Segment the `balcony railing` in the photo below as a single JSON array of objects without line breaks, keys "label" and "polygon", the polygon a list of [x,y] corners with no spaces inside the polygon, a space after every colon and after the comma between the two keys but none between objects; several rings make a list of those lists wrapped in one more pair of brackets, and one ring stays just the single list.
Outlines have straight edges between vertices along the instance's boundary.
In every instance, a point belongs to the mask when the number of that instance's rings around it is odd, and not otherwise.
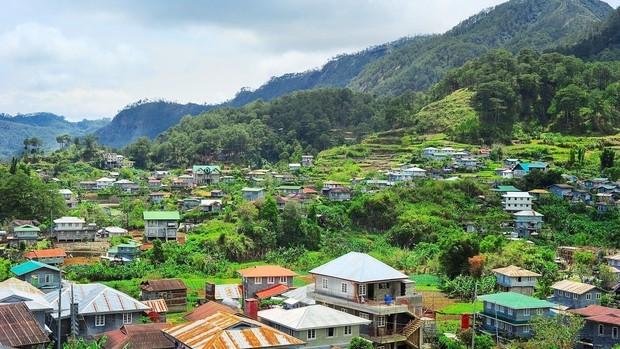
[{"label": "balcony railing", "polygon": [[[384,315],[397,313],[408,312],[417,316],[420,316],[422,312],[422,295],[417,293],[393,298],[388,305],[384,299],[370,299],[365,296],[360,296],[355,300],[343,297],[337,292],[332,292],[325,290],[320,290],[320,292],[313,292],[309,293],[310,297],[318,301],[346,307],[351,309],[355,309],[363,312],[367,312],[379,315]],[[419,302],[415,302],[418,298]],[[419,303],[419,305],[414,304]]]}]

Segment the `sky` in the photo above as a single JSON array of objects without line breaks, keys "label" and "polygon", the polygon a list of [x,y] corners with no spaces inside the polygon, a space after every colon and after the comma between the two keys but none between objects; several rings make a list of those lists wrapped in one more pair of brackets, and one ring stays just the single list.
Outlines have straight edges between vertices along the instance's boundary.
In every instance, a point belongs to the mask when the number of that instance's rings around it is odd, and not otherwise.
[{"label": "sky", "polygon": [[[271,77],[318,68],[337,55],[355,52],[404,37],[430,33],[443,33],[470,16],[505,0],[161,0],[1,0],[0,5],[0,112],[14,115],[18,113],[49,112],[64,116],[68,120],[111,118],[126,105],[145,99],[162,99],[182,103],[215,104],[231,99],[243,87],[258,88]],[[606,0],[614,9],[620,5],[620,0]]]}]

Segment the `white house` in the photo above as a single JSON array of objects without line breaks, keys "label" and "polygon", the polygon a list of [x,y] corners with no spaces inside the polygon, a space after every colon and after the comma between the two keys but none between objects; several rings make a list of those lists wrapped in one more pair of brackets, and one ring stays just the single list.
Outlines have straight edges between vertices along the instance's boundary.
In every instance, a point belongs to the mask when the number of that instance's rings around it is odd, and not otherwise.
[{"label": "white house", "polygon": [[510,213],[522,211],[528,211],[532,209],[532,196],[527,192],[508,192],[502,195],[502,203],[504,206],[504,210]]}]

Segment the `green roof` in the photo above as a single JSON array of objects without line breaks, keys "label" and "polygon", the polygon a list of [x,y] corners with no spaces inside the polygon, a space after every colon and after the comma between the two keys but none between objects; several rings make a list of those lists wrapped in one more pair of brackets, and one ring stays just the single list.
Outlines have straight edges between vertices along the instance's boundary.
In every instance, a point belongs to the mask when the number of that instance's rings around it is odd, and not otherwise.
[{"label": "green roof", "polygon": [[245,187],[247,188],[242,188],[242,193],[243,191],[250,192],[259,192],[265,190],[264,188],[253,188]]},{"label": "green roof", "polygon": [[514,309],[523,309],[544,308],[548,308],[556,306],[556,304],[543,300],[513,292],[500,292],[502,293],[490,294],[486,295],[478,296],[478,299],[484,301]]},{"label": "green roof", "polygon": [[20,276],[42,268],[50,269],[58,272],[60,269],[56,267],[44,263],[33,261],[29,261],[16,266],[15,266],[10,269],[14,274]]},{"label": "green roof", "polygon": [[492,189],[492,191],[503,192],[520,192],[522,191],[513,186],[499,186],[496,188]]},{"label": "green roof", "polygon": [[32,225],[23,225],[14,228],[14,232],[40,232],[40,228]]},{"label": "green roof", "polygon": [[207,172],[212,172],[216,170],[219,172],[220,171],[220,167],[219,166],[211,165],[194,165],[192,169],[193,171],[194,172],[208,170]]},{"label": "green roof", "polygon": [[280,186],[275,189],[277,190],[300,190],[303,188],[300,186]]},{"label": "green roof", "polygon": [[178,211],[145,211],[144,210],[143,215],[144,220],[179,220],[180,216]]}]

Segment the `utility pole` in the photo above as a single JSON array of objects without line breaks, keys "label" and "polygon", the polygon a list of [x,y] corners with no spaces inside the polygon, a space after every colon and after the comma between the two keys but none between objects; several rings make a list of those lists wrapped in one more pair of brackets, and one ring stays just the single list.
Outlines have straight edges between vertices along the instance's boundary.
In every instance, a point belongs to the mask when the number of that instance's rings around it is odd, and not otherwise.
[{"label": "utility pole", "polygon": [[476,310],[477,290],[477,282],[475,283],[474,296],[473,312],[472,321],[472,334],[471,345],[471,349],[474,349],[475,345],[475,328],[476,314]]},{"label": "utility pole", "polygon": [[62,271],[60,267],[59,268],[59,285],[58,304],[58,308],[57,329],[57,349],[61,349],[62,348],[61,339],[61,325],[62,317],[61,319],[62,313]]}]

